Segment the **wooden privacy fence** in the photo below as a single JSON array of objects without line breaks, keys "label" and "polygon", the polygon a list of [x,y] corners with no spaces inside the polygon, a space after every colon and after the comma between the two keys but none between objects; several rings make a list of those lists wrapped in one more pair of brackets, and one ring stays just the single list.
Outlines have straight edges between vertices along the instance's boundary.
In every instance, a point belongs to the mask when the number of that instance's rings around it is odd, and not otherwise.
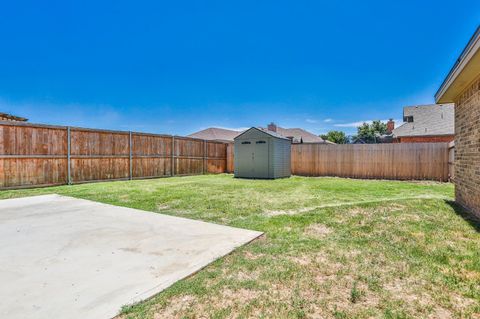
[{"label": "wooden privacy fence", "polygon": [[291,160],[292,174],[308,176],[331,176],[361,178],[393,179],[402,180],[426,180],[449,181],[449,152],[448,143],[398,143],[393,144],[334,145],[316,144],[292,144],[292,155]]},{"label": "wooden privacy fence", "polygon": [[98,130],[72,127],[43,125],[15,122],[0,121],[0,188],[12,188],[66,184],[105,180],[120,180],[150,178],[180,175],[191,175],[209,173],[224,173],[227,169],[227,144],[221,142],[211,141],[175,136],[119,131]]}]

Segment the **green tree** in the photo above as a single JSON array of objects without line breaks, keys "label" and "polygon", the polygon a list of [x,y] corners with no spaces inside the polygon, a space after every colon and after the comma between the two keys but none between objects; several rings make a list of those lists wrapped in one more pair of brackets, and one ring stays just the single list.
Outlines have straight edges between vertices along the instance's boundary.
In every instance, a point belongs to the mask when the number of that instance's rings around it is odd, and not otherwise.
[{"label": "green tree", "polygon": [[345,133],[341,131],[337,131],[333,130],[325,134],[320,135],[321,138],[325,140],[327,140],[333,142],[337,144],[346,144],[347,142],[348,141]]},{"label": "green tree", "polygon": [[384,134],[386,134],[387,130],[387,125],[379,120],[376,120],[371,123],[372,124],[364,123],[361,126],[357,127],[357,138],[361,138],[363,140],[367,143],[376,143],[378,137]]}]

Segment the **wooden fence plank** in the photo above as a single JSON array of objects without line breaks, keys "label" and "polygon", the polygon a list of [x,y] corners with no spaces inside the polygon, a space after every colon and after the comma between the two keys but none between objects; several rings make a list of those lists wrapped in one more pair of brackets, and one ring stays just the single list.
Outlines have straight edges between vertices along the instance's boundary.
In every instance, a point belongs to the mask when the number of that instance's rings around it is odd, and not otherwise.
[{"label": "wooden fence plank", "polygon": [[146,177],[150,178],[155,177],[163,177],[172,175],[172,166],[173,162],[172,155],[172,141],[173,137],[169,136],[161,135],[133,133],[132,138],[133,178],[139,178]]},{"label": "wooden fence plank", "polygon": [[230,143],[226,144],[226,172],[229,173],[234,173],[234,143]]},{"label": "wooden fence plank", "polygon": [[219,142],[211,141],[207,141],[206,146],[206,165],[207,165],[206,169],[207,173],[223,173],[228,171],[227,164],[227,144]]}]

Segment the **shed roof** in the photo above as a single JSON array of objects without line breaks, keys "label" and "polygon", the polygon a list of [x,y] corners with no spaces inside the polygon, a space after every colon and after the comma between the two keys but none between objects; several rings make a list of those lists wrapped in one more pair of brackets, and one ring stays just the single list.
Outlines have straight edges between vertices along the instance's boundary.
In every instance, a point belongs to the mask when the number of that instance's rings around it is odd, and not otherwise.
[{"label": "shed roof", "polygon": [[429,136],[450,135],[454,135],[454,104],[433,104],[429,105],[410,106],[404,107],[403,117],[413,116],[413,122],[406,122],[393,130],[393,135],[396,137],[419,136]]},{"label": "shed roof", "polygon": [[290,139],[281,135],[280,134],[266,129],[254,127],[250,127],[252,128],[246,130],[240,134],[235,137],[234,139],[236,139],[238,138],[247,132],[254,130],[267,134],[273,137],[290,141]]}]

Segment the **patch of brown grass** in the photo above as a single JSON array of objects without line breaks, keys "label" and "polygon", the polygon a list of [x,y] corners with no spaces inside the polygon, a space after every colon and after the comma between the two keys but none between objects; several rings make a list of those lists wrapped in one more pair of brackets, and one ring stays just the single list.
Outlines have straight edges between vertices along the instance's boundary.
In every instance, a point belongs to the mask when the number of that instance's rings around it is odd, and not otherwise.
[{"label": "patch of brown grass", "polygon": [[190,308],[197,303],[197,298],[193,296],[189,295],[185,295],[183,296],[173,297],[170,301],[167,306],[154,312],[153,319],[174,318],[183,318],[182,313],[186,310]]},{"label": "patch of brown grass", "polygon": [[278,216],[283,215],[294,215],[309,212],[314,210],[318,207],[303,207],[303,208],[287,210],[273,210],[265,211],[264,214],[270,217]]},{"label": "patch of brown grass", "polygon": [[326,226],[322,224],[318,223],[309,226],[304,230],[305,234],[309,236],[314,238],[321,239],[325,237],[333,232],[333,230]]}]

